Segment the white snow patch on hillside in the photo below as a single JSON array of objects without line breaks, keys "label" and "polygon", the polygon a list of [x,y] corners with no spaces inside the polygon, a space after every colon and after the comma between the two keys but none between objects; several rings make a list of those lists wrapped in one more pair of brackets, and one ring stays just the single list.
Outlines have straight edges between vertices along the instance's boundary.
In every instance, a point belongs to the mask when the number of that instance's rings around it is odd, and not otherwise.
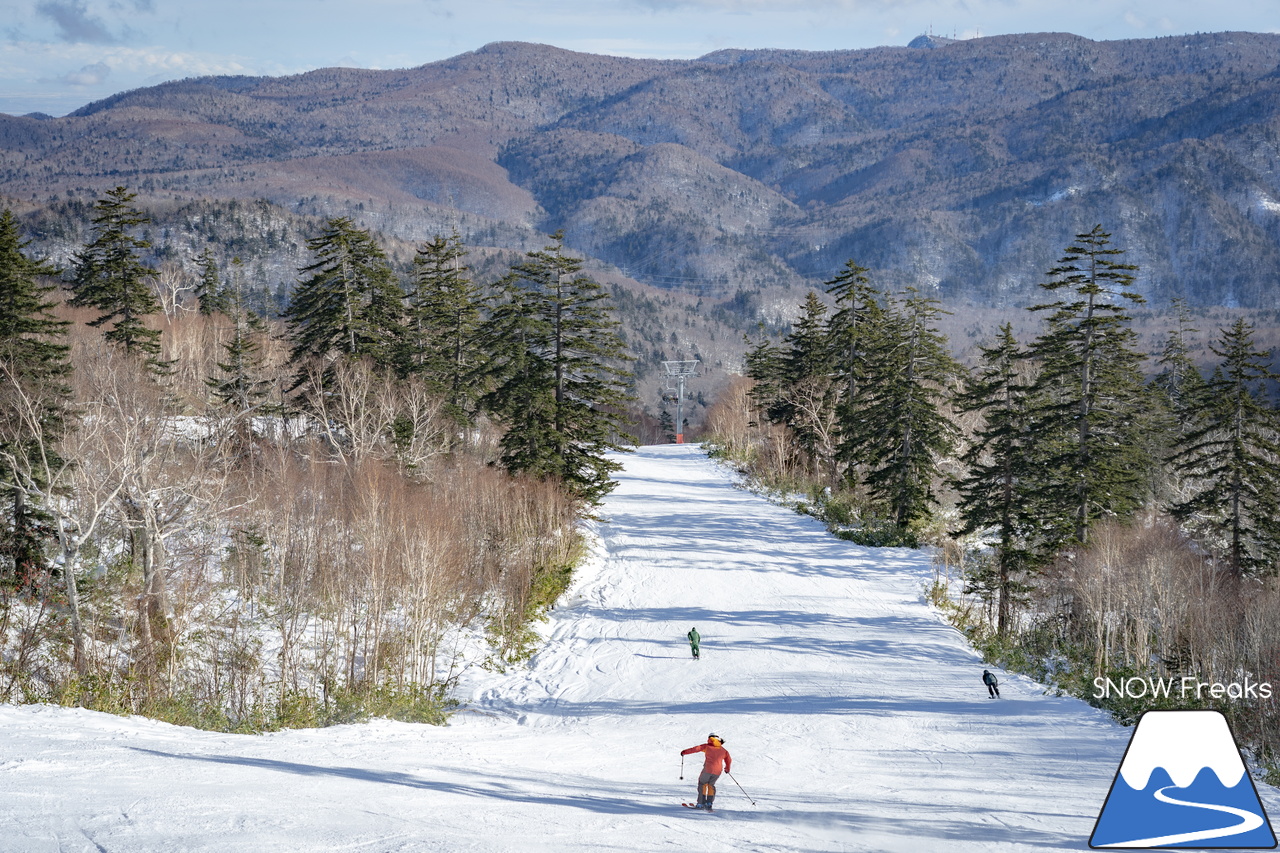
[{"label": "white snow patch on hillside", "polygon": [[[1002,700],[987,699],[979,657],[921,600],[929,559],[920,551],[862,548],[830,537],[819,524],[733,487],[730,476],[688,445],[647,448],[625,457],[618,490],[603,505],[597,551],[545,625],[546,643],[527,669],[502,675],[472,669],[463,687],[468,706],[443,728],[387,722],[253,736],[224,735],[64,708],[0,706],[0,846],[5,851],[577,851],[1084,851],[1123,752],[1129,733],[1080,701],[1050,697],[1026,678],[1002,674]],[[714,731],[726,737],[735,776],[756,805],[727,776],[720,779],[717,815],[680,808],[693,797],[698,764],[678,754]],[[695,625],[703,635],[702,660],[691,661],[684,634]],[[1274,789],[1263,789],[1264,801],[1280,812]]]},{"label": "white snow patch on hillside", "polygon": [[1077,185],[1072,185],[1054,192],[1048,196],[1041,199],[1034,199],[1027,202],[1034,207],[1039,207],[1048,204],[1052,204],[1075,196],[1081,193],[1085,189]]}]

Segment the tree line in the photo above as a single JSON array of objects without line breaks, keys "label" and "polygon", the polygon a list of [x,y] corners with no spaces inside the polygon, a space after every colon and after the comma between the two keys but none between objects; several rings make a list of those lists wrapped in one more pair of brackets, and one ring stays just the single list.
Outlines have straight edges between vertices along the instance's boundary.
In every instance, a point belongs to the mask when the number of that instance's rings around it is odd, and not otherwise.
[{"label": "tree line", "polygon": [[[983,602],[989,620],[969,625],[1001,655],[1035,646],[1042,660],[1074,650],[1082,685],[1114,668],[1165,674],[1221,674],[1244,662],[1223,652],[1223,639],[1241,627],[1236,614],[1222,612],[1216,640],[1191,628],[1185,605],[1206,601],[1203,582],[1243,600],[1251,593],[1275,598],[1280,555],[1280,421],[1271,395],[1272,355],[1254,346],[1252,325],[1242,319],[1221,330],[1212,350],[1218,361],[1203,372],[1189,356],[1190,321],[1185,306],[1153,364],[1137,349],[1130,308],[1144,300],[1134,287],[1137,270],[1100,226],[1077,236],[1040,284],[1043,299],[1029,308],[1039,319],[1039,335],[1022,343],[1005,323],[971,371],[957,363],[934,323],[943,308],[916,290],[887,294],[852,260],[826,284],[830,305],[811,291],[786,337],[757,341],[746,358],[749,383],[721,402],[707,424],[723,451],[783,490],[809,492],[805,508],[827,519],[840,535],[867,544],[941,543],[962,567],[966,591]],[[1147,620],[1137,597],[1094,594],[1123,574],[1119,531],[1146,543],[1145,559],[1198,566],[1194,572],[1177,569],[1183,616]],[[1280,637],[1259,627],[1247,665],[1280,673],[1261,647],[1280,651]],[[1152,535],[1153,526],[1171,531],[1163,538]]]},{"label": "tree line", "polygon": [[496,666],[528,652],[528,623],[561,589],[581,548],[572,522],[608,493],[616,464],[605,455],[626,446],[627,362],[608,295],[565,250],[559,233],[488,286],[470,280],[466,247],[456,234],[437,236],[418,247],[409,277],[401,282],[372,234],[345,218],[333,218],[312,241],[282,322],[253,311],[238,258],[220,270],[211,247],[196,258],[188,311],[172,311],[159,273],[144,262],[146,216],[129,190],[119,186],[95,202],[89,239],[64,271],[30,256],[15,217],[0,213],[0,477],[0,641],[7,645],[0,695],[190,718],[218,727],[251,727],[289,719],[313,722],[337,706],[391,700],[439,707],[444,639],[478,623],[492,637]]}]

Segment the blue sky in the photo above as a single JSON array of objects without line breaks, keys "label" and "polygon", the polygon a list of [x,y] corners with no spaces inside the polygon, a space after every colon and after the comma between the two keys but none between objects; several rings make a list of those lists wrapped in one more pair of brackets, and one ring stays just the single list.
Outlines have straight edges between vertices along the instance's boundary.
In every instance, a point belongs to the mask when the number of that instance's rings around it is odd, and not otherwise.
[{"label": "blue sky", "polygon": [[464,53],[494,41],[517,40],[544,43],[578,51],[656,58],[691,58],[722,48],[791,48],[821,50],[903,45],[924,31],[961,37],[1056,30],[1102,40],[1236,30],[1280,33],[1280,0],[956,0],[204,0],[0,0],[0,112],[64,114],[108,94],[174,79],[213,74],[285,75],[328,66],[391,68],[415,66]]}]

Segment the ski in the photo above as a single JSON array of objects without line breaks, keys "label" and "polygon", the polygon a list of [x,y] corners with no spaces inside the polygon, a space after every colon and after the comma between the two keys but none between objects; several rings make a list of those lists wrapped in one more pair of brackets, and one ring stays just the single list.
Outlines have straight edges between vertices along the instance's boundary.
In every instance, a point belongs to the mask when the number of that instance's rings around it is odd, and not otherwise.
[{"label": "ski", "polygon": [[695,809],[711,813],[715,813],[714,809],[709,810],[704,808],[699,808],[698,804],[692,803],[681,803],[681,805],[687,808]]}]

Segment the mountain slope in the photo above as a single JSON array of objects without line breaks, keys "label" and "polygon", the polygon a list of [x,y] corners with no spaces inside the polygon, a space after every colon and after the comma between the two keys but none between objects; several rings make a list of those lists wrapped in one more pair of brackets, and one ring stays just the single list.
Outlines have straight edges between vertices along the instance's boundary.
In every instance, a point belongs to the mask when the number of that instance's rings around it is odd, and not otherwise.
[{"label": "mountain slope", "polygon": [[[978,657],[922,601],[928,557],[909,550],[863,548],[831,538],[815,523],[733,487],[727,474],[688,445],[644,448],[625,458],[619,489],[605,501],[598,554],[550,616],[544,646],[527,670],[501,675],[471,669],[463,686],[468,706],[444,729],[385,722],[255,737],[207,733],[59,708],[0,707],[0,850],[130,849],[236,850],[645,851],[676,849],[719,851],[1035,851],[1083,849],[1124,751],[1128,732],[1077,700],[1044,696],[1039,685],[1006,675],[1000,701],[986,699]],[[725,775],[719,783],[719,815],[700,815],[677,805],[692,798],[698,764],[677,754],[713,731],[726,738],[735,777],[756,805]],[[703,635],[702,660],[691,661],[683,634],[695,625]],[[1263,788],[1266,803],[1280,805],[1275,791]]]},{"label": "mountain slope", "polygon": [[530,240],[517,234],[566,228],[568,243],[653,284],[710,292],[821,281],[854,256],[891,288],[912,284],[981,305],[1023,305],[1074,234],[1101,222],[1141,267],[1138,287],[1159,304],[1179,295],[1196,305],[1270,306],[1280,251],[1280,36],[1227,33],[1104,43],[1055,32],[940,42],[927,50],[898,47],[852,51],[723,50],[699,60],[641,60],[579,54],[542,45],[500,44],[418,68],[395,70],[322,69],[291,78],[194,78],[117,95],[59,119],[0,116],[0,193],[28,203],[91,196],[122,182],[153,197],[264,197],[304,214],[351,213],[408,241],[459,226],[467,239],[511,247]]},{"label": "mountain slope", "polygon": [[852,256],[891,288],[911,284],[983,305],[1021,304],[1035,298],[1035,285],[1075,234],[1101,222],[1141,267],[1138,286],[1159,304],[1179,295],[1194,304],[1266,307],[1275,301],[1274,271],[1280,261],[1280,35],[1221,33],[1099,43],[1067,34],[1030,34],[938,43],[931,49],[892,48],[852,51],[722,51],[691,61],[643,60],[587,55],[539,45],[499,43],[442,62],[396,71],[324,69],[286,78],[203,78],[121,93],[59,119],[0,116],[0,194],[27,203],[93,195],[122,182],[153,198],[265,198],[305,214],[347,213],[407,240],[460,226],[467,238],[511,248],[562,227],[570,244],[655,285],[711,291],[823,281]]}]

